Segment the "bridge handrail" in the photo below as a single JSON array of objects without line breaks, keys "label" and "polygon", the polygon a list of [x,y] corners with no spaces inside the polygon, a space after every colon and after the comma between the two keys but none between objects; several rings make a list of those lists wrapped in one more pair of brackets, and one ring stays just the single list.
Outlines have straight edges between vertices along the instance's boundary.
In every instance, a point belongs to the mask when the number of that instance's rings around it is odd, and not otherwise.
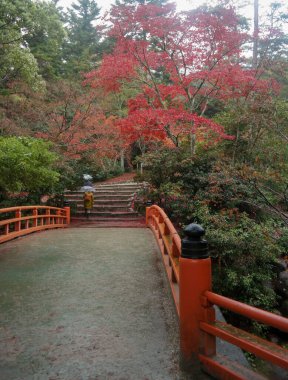
[{"label": "bridge handrail", "polygon": [[57,215],[57,219],[58,218],[66,219],[66,215],[56,214],[39,214],[36,216],[29,216],[21,217],[17,218],[7,219],[0,221],[0,226],[17,222],[22,221],[37,219],[41,217],[42,218],[49,218]]},{"label": "bridge handrail", "polygon": [[169,233],[175,242],[180,255],[181,249],[181,240],[179,235],[174,226],[167,215],[166,214],[163,209],[156,205],[147,208],[147,215],[146,213],[148,220],[151,215],[154,215],[161,218],[159,220],[160,223],[164,223],[167,227],[169,231]]},{"label": "bridge handrail", "polygon": [[181,240],[179,235],[169,218],[166,214],[163,209],[156,205],[146,208],[146,225],[150,227],[155,237],[161,252],[163,261],[169,281],[173,297],[178,315],[179,315],[179,259],[181,252]]},{"label": "bridge handrail", "polygon": [[[224,358],[219,356],[216,351],[216,337],[217,337],[283,368],[288,369],[288,350],[278,345],[248,333],[229,324],[217,321],[215,315],[214,305],[221,307],[288,333],[288,319],[283,317],[220,295],[211,291],[212,286],[211,263],[210,257],[206,256],[195,258],[188,258],[181,255],[181,240],[173,225],[166,214],[159,206],[154,205],[146,208],[146,224],[153,232],[161,252],[180,322],[180,348],[182,357],[190,369],[193,361],[200,361],[208,373],[220,379],[250,379],[258,378],[257,374],[249,369]],[[171,247],[175,241],[176,251],[176,256]],[[199,235],[197,242],[202,239]]]},{"label": "bridge handrail", "polygon": [[223,296],[209,291],[204,292],[204,297],[212,304],[226,309],[246,317],[252,319],[280,330],[284,332],[288,332],[288,319],[284,317],[278,315],[237,301]]},{"label": "bridge handrail", "polygon": [[38,209],[42,209],[59,210],[64,210],[64,207],[63,209],[61,208],[49,206],[45,206],[34,205],[30,206],[15,206],[7,208],[2,208],[0,209],[0,213],[6,213],[15,211],[19,210],[23,211],[24,210],[31,210],[36,208]]},{"label": "bridge handrail", "polygon": [[[18,237],[34,232],[47,229],[56,228],[62,228],[67,227],[70,223],[70,208],[68,207],[62,208],[38,205],[32,206],[18,206],[0,209],[0,214],[5,214],[14,213],[14,216],[0,221],[0,244]],[[22,212],[26,212],[32,211],[31,215],[22,216]]]}]

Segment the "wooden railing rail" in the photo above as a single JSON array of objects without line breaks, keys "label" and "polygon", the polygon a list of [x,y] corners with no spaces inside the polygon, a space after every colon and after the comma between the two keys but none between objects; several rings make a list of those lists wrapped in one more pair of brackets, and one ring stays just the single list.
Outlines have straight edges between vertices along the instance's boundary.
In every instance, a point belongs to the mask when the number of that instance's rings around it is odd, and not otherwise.
[{"label": "wooden railing rail", "polygon": [[288,332],[288,319],[280,316],[245,304],[217,294],[212,292],[211,260],[208,254],[207,242],[201,238],[205,232],[202,227],[195,224],[188,225],[184,231],[186,236],[181,242],[180,237],[165,213],[160,207],[154,205],[146,209],[146,222],[153,232],[162,254],[164,264],[172,292],[179,318],[180,334],[180,347],[182,363],[187,368],[197,367],[200,361],[204,370],[217,379],[241,380],[264,379],[264,377],[232,360],[219,355],[216,351],[216,337],[226,341],[265,360],[288,370],[288,350],[280,346],[223,322],[216,320],[215,315],[214,305],[224,308],[282,331]]},{"label": "wooden railing rail", "polygon": [[[205,292],[203,300],[207,299],[206,300],[213,304],[231,311],[264,324],[274,327],[285,332],[288,332],[288,319],[267,311],[245,304],[223,296],[217,294],[212,292]],[[206,301],[204,301],[204,302],[206,306]]]},{"label": "wooden railing rail", "polygon": [[150,227],[155,237],[161,252],[164,265],[168,278],[177,312],[179,316],[179,260],[181,252],[181,239],[175,228],[163,210],[158,205],[154,205],[146,209],[146,225]]},{"label": "wooden railing rail", "polygon": [[3,218],[0,222],[0,243],[8,241],[17,237],[25,235],[34,232],[46,229],[67,227],[70,223],[70,207],[61,208],[45,206],[34,206],[19,206],[0,209],[0,217]]}]

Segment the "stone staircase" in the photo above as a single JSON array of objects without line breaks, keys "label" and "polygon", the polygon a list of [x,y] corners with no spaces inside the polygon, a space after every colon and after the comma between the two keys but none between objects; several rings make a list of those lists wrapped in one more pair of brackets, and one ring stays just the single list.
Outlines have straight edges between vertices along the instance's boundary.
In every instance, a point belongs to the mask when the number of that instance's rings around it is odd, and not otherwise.
[{"label": "stone staircase", "polygon": [[93,226],[104,227],[108,226],[123,227],[145,227],[144,216],[139,216],[137,212],[133,210],[133,199],[135,194],[142,186],[142,184],[131,182],[126,182],[124,183],[115,183],[103,184],[94,186],[95,190],[94,195],[94,205],[88,220],[85,216],[83,201],[83,191],[69,191],[65,192],[65,199],[70,205],[73,212],[72,213],[71,222],[72,226]]}]

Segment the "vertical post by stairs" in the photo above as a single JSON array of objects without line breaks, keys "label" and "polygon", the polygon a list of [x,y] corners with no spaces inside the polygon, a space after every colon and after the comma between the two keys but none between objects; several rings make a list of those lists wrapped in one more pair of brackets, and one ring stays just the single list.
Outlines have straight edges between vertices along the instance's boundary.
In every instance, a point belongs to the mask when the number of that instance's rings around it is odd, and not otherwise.
[{"label": "vertical post by stairs", "polygon": [[146,225],[148,228],[148,221],[149,211],[150,207],[146,207]]},{"label": "vertical post by stairs", "polygon": [[198,358],[199,353],[210,356],[214,355],[216,350],[216,342],[215,337],[209,336],[200,330],[200,321],[211,321],[215,320],[215,313],[213,308],[208,305],[202,305],[202,297],[204,292],[211,289],[211,260],[208,254],[208,246],[207,241],[201,238],[206,233],[202,227],[196,224],[190,224],[185,228],[184,232],[186,236],[182,239],[182,247],[179,265],[179,297],[180,319],[180,358],[183,369],[194,372],[199,370],[200,366]]},{"label": "vertical post by stairs", "polygon": [[66,223],[67,225],[70,224],[70,217],[71,219],[70,214],[71,216],[70,211],[70,207],[64,207],[65,212],[66,216]]}]

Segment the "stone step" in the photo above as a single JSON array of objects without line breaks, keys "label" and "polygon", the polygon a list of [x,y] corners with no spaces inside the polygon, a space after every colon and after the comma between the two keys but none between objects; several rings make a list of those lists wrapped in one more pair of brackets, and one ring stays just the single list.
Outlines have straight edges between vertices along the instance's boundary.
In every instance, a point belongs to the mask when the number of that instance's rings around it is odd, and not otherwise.
[{"label": "stone step", "polygon": [[[114,195],[96,194],[94,194],[94,202],[95,200],[111,202],[114,201],[123,201],[123,202],[127,201],[134,196],[132,195],[134,194],[122,195],[118,195],[120,196]],[[74,201],[83,201],[83,194],[82,196],[74,195],[68,195],[70,196],[65,195],[65,199],[67,200]]]},{"label": "stone step", "polygon": [[94,193],[94,200],[95,198],[112,199],[127,199],[133,196],[134,194],[135,193],[123,194],[116,194],[110,193],[104,192],[106,193]]},{"label": "stone step", "polygon": [[[101,194],[102,195],[106,194],[109,195],[115,195],[115,194],[119,195],[123,195],[123,196],[136,193],[134,192],[136,191],[126,190],[110,190],[100,189],[102,190],[97,190],[94,192],[94,196]],[[83,197],[84,193],[83,191],[70,191],[65,193],[65,197],[70,197],[76,196]]]},{"label": "stone step", "polygon": [[[103,184],[94,186],[95,190],[94,195],[94,205],[89,215],[89,219],[100,218],[107,218],[115,220],[115,218],[124,218],[126,222],[128,218],[138,218],[138,213],[130,209],[134,194],[144,185],[132,182],[128,183]],[[65,200],[72,205],[72,213],[76,213],[75,217],[85,217],[83,198],[84,191],[78,191],[67,191],[65,194]]]},{"label": "stone step", "polygon": [[[132,221],[136,222],[141,221],[145,223],[145,218],[143,218],[143,216],[134,215],[136,216],[126,217],[113,217],[113,222],[123,222]],[[89,222],[90,220],[94,222],[99,222],[103,223],[111,221],[111,217],[91,216],[88,218]],[[73,216],[75,217],[71,217],[71,222],[76,222],[87,221],[87,218],[86,216]]]},{"label": "stone step", "polygon": [[110,205],[108,204],[123,205],[129,203],[130,203],[131,199],[133,199],[131,196],[130,198],[124,199],[116,199],[118,198],[110,199],[104,199],[100,198],[95,199],[94,197],[94,204],[96,203],[100,205],[103,204],[103,205],[105,204]]},{"label": "stone step", "polygon": [[114,219],[110,218],[110,220],[105,222],[89,220],[72,222],[69,227],[72,228],[146,228],[145,222],[132,220],[127,219],[126,221],[114,221]]},{"label": "stone step", "polygon": [[[123,206],[104,205],[100,205],[94,204],[92,209],[91,212],[94,211],[94,212],[103,211],[103,212],[110,211],[121,211],[125,212],[126,211],[128,212],[130,207],[131,206],[127,204]],[[79,205],[78,207],[77,205],[77,213],[80,212],[84,212],[84,207],[83,205]]]},{"label": "stone step", "polygon": [[[124,196],[119,197],[115,196],[111,197],[107,197],[103,195],[94,196],[94,202],[98,202],[102,203],[107,202],[105,203],[116,202],[122,202],[126,203],[130,200],[133,199],[133,195],[131,195],[123,197]],[[65,197],[66,200],[70,199],[73,202],[83,202],[83,197],[74,197],[68,198],[70,197]]]},{"label": "stone step", "polygon": [[[127,218],[135,216],[138,216],[138,213],[133,211],[125,211],[127,212],[121,211],[116,212],[109,211],[103,212],[105,211],[91,211],[91,214],[90,212],[89,217],[107,217],[116,218],[120,217]],[[83,212],[77,212],[77,216],[85,216],[85,213]]]},{"label": "stone step", "polygon": [[[127,206],[131,204],[132,198],[128,198],[127,200],[121,200],[115,199],[111,200],[103,199],[94,199],[94,206],[108,206],[112,205],[117,206]],[[72,203],[77,205],[77,207],[79,207],[83,206],[83,199],[77,199],[69,200],[65,199],[70,203]]]},{"label": "stone step", "polygon": [[143,184],[141,183],[136,183],[130,182],[132,183],[119,183],[99,184],[95,184],[95,187],[107,188],[113,187],[114,188],[132,188],[139,187],[137,188],[143,187]]},{"label": "stone step", "polygon": [[94,186],[97,192],[97,190],[129,190],[136,191],[142,187],[138,186],[107,186],[109,185],[105,186],[104,185],[102,186]]}]

